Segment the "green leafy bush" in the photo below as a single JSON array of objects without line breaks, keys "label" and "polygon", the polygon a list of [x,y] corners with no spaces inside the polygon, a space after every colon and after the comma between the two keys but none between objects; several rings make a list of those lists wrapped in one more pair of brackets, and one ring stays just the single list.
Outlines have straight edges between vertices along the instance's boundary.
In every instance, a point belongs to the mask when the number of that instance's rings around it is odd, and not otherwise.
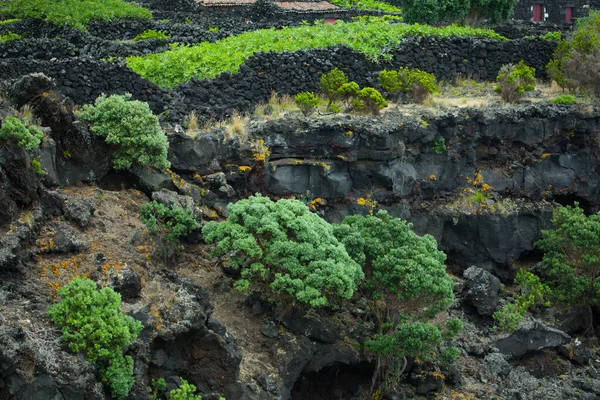
[{"label": "green leafy bush", "polygon": [[381,93],[374,88],[370,87],[365,87],[356,93],[357,100],[362,103],[360,109],[372,114],[375,115],[379,114],[379,110],[380,110],[388,106],[387,101],[382,97]]},{"label": "green leafy bush", "polygon": [[294,99],[296,104],[302,112],[304,116],[307,116],[313,114],[317,108],[320,102],[319,98],[314,95],[314,93],[305,91],[300,93],[296,95]]},{"label": "green leafy bush", "polygon": [[574,96],[570,95],[560,95],[555,98],[549,101],[554,104],[569,105],[574,104],[576,100]]},{"label": "green leafy bush", "polygon": [[196,390],[196,386],[187,382],[185,379],[181,379],[181,383],[179,388],[171,390],[169,394],[169,400],[202,400],[201,396],[195,394]]},{"label": "green leafy bush", "polygon": [[88,23],[95,21],[114,21],[120,19],[149,19],[153,16],[148,10],[134,4],[121,0],[6,0],[0,11],[0,15],[6,17],[40,19],[59,26],[68,25],[83,30]]},{"label": "green leafy bush", "polygon": [[600,266],[600,214],[586,215],[576,202],[573,207],[569,206],[559,208],[555,210],[552,221],[555,229],[542,231],[542,238],[535,245],[545,252],[542,261],[545,274],[548,278],[548,283],[553,292],[553,296],[557,301],[568,304],[595,305],[600,303],[600,279],[597,273]]},{"label": "green leafy bush", "polygon": [[396,71],[392,71],[384,70],[379,73],[378,80],[384,90],[392,95],[397,97],[402,93],[407,93],[416,103],[422,103],[432,94],[436,93],[439,89],[434,75],[418,69],[413,69],[406,67],[401,67]]},{"label": "green leafy bush", "polygon": [[541,282],[538,276],[526,270],[520,269],[517,274],[514,282],[520,286],[520,294],[516,296],[514,301],[505,305],[501,310],[494,313],[493,316],[497,323],[498,329],[509,332],[514,331],[527,312],[533,307],[538,306],[550,306],[548,298],[551,294],[550,288],[545,284]]},{"label": "green leafy bush", "polygon": [[341,7],[342,7],[360,10],[379,10],[387,12],[401,12],[401,10],[393,5],[386,2],[373,0],[333,0],[330,2]]},{"label": "green leafy bush", "polygon": [[166,239],[173,242],[177,241],[182,237],[190,234],[195,230],[200,228],[200,225],[192,215],[190,210],[186,210],[176,205],[172,205],[168,207],[155,201],[151,201],[140,206],[140,218],[152,233],[159,231],[163,232]]},{"label": "green leafy bush", "polygon": [[120,311],[121,298],[119,294],[106,287],[99,290],[94,282],[87,279],[76,277],[70,283],[59,290],[60,302],[47,308],[52,321],[62,330],[62,337],[67,343],[71,351],[84,353],[88,361],[96,365],[104,382],[110,389],[113,397],[122,399],[126,397],[134,383],[133,372],[133,359],[129,356],[123,356],[123,349],[133,342],[137,337],[142,328],[141,323],[128,316],[124,316]]},{"label": "green leafy bush", "polygon": [[[338,92],[339,98],[345,105],[346,110],[348,111],[352,109],[352,103],[356,98],[360,89],[359,85],[353,81],[351,82],[345,83],[339,87]],[[364,103],[363,106],[364,108]]]},{"label": "green leafy bush", "polygon": [[43,133],[39,128],[34,125],[31,125],[25,118],[23,122],[18,118],[11,116],[7,116],[2,122],[0,129],[0,141],[9,142],[14,141],[20,146],[29,151],[33,151],[39,148],[43,137]]},{"label": "green leafy bush", "polygon": [[[453,319],[447,326],[445,332],[426,320],[449,306],[453,299],[453,283],[445,268],[445,254],[437,249],[437,243],[431,235],[419,236],[412,231],[412,225],[403,220],[391,217],[385,211],[380,211],[374,216],[355,215],[346,217],[341,224],[334,227],[335,236],[344,244],[348,253],[364,270],[365,278],[360,290],[365,296],[371,310],[376,315],[377,334],[365,343],[366,349],[382,357],[378,363],[382,370],[393,364],[390,359],[399,359],[410,356],[428,359],[438,354],[435,350],[445,340],[450,340],[462,327],[462,322]],[[385,375],[384,371],[379,370],[379,376]]]},{"label": "green leafy bush", "polygon": [[2,35],[0,35],[0,42],[3,43],[4,43],[11,40],[16,40],[21,39],[24,37],[21,35],[17,34],[10,31],[9,30],[6,34]]},{"label": "green leafy bush", "polygon": [[153,39],[168,39],[172,37],[161,31],[158,31],[150,29],[143,32],[137,35],[134,39],[134,41]]},{"label": "green leafy bush", "polygon": [[381,19],[377,20],[370,19],[346,23],[338,20],[336,24],[325,24],[303,25],[291,28],[259,30],[231,36],[215,42],[204,42],[194,46],[180,45],[173,46],[170,51],[138,57],[127,57],[127,65],[143,77],[163,87],[170,88],[187,81],[194,76],[200,79],[213,78],[226,71],[234,74],[248,58],[257,52],[280,52],[345,45],[363,53],[370,59],[376,61],[389,54],[394,47],[400,44],[405,36],[472,37],[487,37],[499,40],[506,40],[494,31],[453,25],[439,28],[423,25],[410,25],[393,23]]},{"label": "green leafy bush", "polygon": [[234,286],[240,290],[257,290],[268,298],[279,303],[296,303],[315,307],[325,305],[339,298],[349,299],[353,294],[359,281],[364,277],[359,265],[351,259],[343,245],[333,236],[333,226],[311,211],[305,204],[297,200],[282,199],[276,202],[258,194],[228,206],[228,220],[223,222],[209,222],[203,227],[202,232],[207,242],[218,242],[212,253],[216,256],[227,256],[232,267],[240,271],[241,276]]},{"label": "green leafy bush", "polygon": [[128,169],[134,164],[142,166],[150,165],[159,169],[169,168],[170,164],[167,159],[168,143],[166,135],[160,126],[158,119],[152,112],[147,104],[136,100],[130,101],[131,94],[124,95],[112,95],[108,97],[102,95],[96,99],[95,105],[85,105],[78,113],[80,119],[91,123],[91,131],[96,135],[103,138],[107,144],[113,145],[115,149],[113,156],[113,168],[118,169]]},{"label": "green leafy bush", "polygon": [[329,101],[328,106],[328,110],[330,109],[333,103],[341,98],[340,89],[342,86],[348,83],[348,79],[343,71],[336,68],[320,76],[320,90],[328,97]]},{"label": "green leafy bush", "polygon": [[553,54],[553,58],[546,67],[547,74],[562,87],[571,90],[577,88],[585,92],[596,95],[600,94],[600,11],[591,10],[588,17],[578,19],[576,29],[568,40],[560,40]]},{"label": "green leafy bush", "polygon": [[40,161],[36,158],[32,159],[32,160],[30,165],[32,169],[36,174],[41,176],[46,174],[46,172],[42,167]]},{"label": "green leafy bush", "polygon": [[562,33],[559,31],[552,31],[554,32],[549,32],[541,36],[541,38],[548,40],[557,41],[557,42],[561,40],[562,36]]},{"label": "green leafy bush", "polygon": [[444,138],[440,138],[440,139],[434,142],[433,145],[433,149],[435,153],[439,155],[440,154],[444,153],[447,149]]},{"label": "green leafy bush", "polygon": [[521,99],[525,92],[530,91],[535,89],[536,78],[535,77],[535,69],[524,64],[522,59],[517,65],[509,64],[502,67],[496,79],[497,85],[494,90],[499,93],[502,99],[507,102],[513,103],[517,102]]}]

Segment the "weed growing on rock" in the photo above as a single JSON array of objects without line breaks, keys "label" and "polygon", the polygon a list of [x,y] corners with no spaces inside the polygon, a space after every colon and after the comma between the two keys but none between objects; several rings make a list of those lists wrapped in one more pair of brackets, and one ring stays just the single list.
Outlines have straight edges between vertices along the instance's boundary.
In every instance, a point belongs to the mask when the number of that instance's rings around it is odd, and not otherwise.
[{"label": "weed growing on rock", "polygon": [[433,145],[433,149],[435,153],[439,155],[440,154],[444,153],[447,149],[444,138],[440,138],[440,139],[434,142]]},{"label": "weed growing on rock", "polygon": [[127,169],[136,164],[142,166],[150,165],[161,170],[167,168],[171,165],[167,159],[168,143],[166,135],[160,126],[158,119],[152,112],[147,103],[131,99],[131,94],[121,95],[101,96],[97,98],[94,105],[85,105],[77,114],[81,120],[89,122],[91,126],[91,131],[96,135],[103,138],[107,144],[114,146],[113,165],[114,169]]},{"label": "weed growing on rock", "polygon": [[535,76],[535,69],[524,64],[522,59],[517,65],[509,64],[502,67],[496,79],[497,85],[494,90],[498,93],[505,102],[514,103],[518,102],[521,99],[525,92],[534,90],[536,81]]},{"label": "weed growing on rock", "polygon": [[134,41],[153,39],[169,39],[171,36],[161,31],[158,31],[150,29],[143,32],[134,37]]},{"label": "weed growing on rock", "polygon": [[34,125],[31,125],[28,120],[24,119],[23,121],[18,118],[11,116],[7,116],[2,122],[0,129],[0,141],[7,142],[15,142],[20,146],[29,151],[33,151],[39,148],[43,137],[43,133],[39,128]]},{"label": "weed growing on rock", "polygon": [[99,290],[93,281],[81,278],[74,278],[71,283],[58,291],[62,301],[49,307],[48,312],[52,320],[62,331],[63,338],[68,344],[71,351],[84,353],[88,361],[96,365],[102,378],[103,383],[109,387],[114,398],[121,399],[126,397],[134,383],[133,372],[133,357],[123,355],[123,349],[133,342],[137,337],[142,328],[141,323],[128,316],[124,316],[120,311],[121,298],[119,294],[106,287]]}]

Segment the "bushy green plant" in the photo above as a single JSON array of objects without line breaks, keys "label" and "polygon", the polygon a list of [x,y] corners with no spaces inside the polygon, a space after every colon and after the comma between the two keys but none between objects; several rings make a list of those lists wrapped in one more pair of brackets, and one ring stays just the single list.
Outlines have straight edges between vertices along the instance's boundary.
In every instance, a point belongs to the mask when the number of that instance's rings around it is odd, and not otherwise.
[{"label": "bushy green plant", "polygon": [[24,37],[21,35],[17,34],[10,31],[9,30],[6,34],[2,35],[0,35],[0,42],[3,43],[4,43],[11,40],[16,40],[21,39]]},{"label": "bushy green plant", "polygon": [[526,65],[522,59],[518,64],[515,65],[511,64],[503,66],[499,72],[496,79],[497,85],[494,89],[501,97],[504,101],[512,103],[518,102],[521,99],[525,92],[530,91],[535,89],[536,78],[535,77],[535,69]]},{"label": "bushy green plant", "polygon": [[300,93],[296,95],[294,99],[296,104],[300,109],[304,116],[307,116],[313,114],[319,105],[320,101],[319,98],[314,95],[314,93],[305,91]]},{"label": "bushy green plant", "polygon": [[578,19],[576,29],[568,40],[560,40],[553,54],[553,58],[546,67],[547,74],[562,87],[571,90],[577,88],[585,92],[596,95],[600,94],[600,11],[591,10],[588,17]]},{"label": "bushy green plant", "polygon": [[389,358],[400,359],[409,356],[424,358],[431,358],[437,354],[435,350],[444,340],[448,340],[462,328],[462,322],[453,319],[444,331],[427,320],[449,306],[453,298],[453,283],[445,268],[445,254],[437,249],[437,243],[431,235],[419,236],[412,231],[412,225],[403,220],[389,216],[384,210],[374,215],[365,216],[355,215],[346,217],[341,224],[334,227],[335,236],[343,243],[351,257],[362,266],[365,276],[361,291],[365,296],[376,318],[377,334],[365,343],[365,348],[383,358],[378,361],[380,379],[385,375],[384,369],[392,363]]},{"label": "bushy green plant", "polygon": [[46,174],[46,172],[42,167],[40,161],[36,158],[32,159],[32,160],[30,165],[32,169],[36,174],[41,176],[45,174]]},{"label": "bushy green plant", "polygon": [[137,337],[142,328],[141,323],[128,316],[123,315],[120,311],[121,296],[110,288],[106,287],[99,290],[94,282],[87,279],[76,277],[67,285],[61,288],[58,293],[61,298],[60,302],[48,308],[48,313],[56,325],[61,329],[63,338],[67,343],[71,351],[84,353],[88,361],[96,365],[104,382],[110,389],[113,397],[122,399],[126,397],[134,383],[133,372],[133,359],[129,356],[123,356],[123,349],[133,342]]},{"label": "bushy green plant", "polygon": [[113,156],[113,168],[118,169],[126,169],[135,164],[142,166],[150,165],[159,169],[169,168],[170,164],[167,159],[168,143],[166,135],[160,126],[158,119],[152,112],[147,103],[131,100],[131,95],[112,95],[107,98],[104,94],[97,98],[94,105],[85,105],[78,113],[79,118],[90,123],[92,132],[96,135],[103,138],[107,144],[113,145],[115,149]]},{"label": "bushy green plant", "polygon": [[[345,105],[346,110],[349,111],[352,107],[352,103],[356,98],[360,89],[359,85],[353,81],[342,84],[339,88],[337,92],[339,96],[339,98]],[[364,103],[363,106],[364,108]]]},{"label": "bushy green plant", "polygon": [[380,72],[378,80],[384,90],[392,95],[397,96],[401,93],[407,93],[416,103],[422,103],[432,94],[436,93],[439,89],[434,75],[418,69],[413,69],[406,67],[401,67],[396,71],[392,71],[384,70]]},{"label": "bushy green plant", "polygon": [[600,214],[586,215],[576,202],[574,206],[559,207],[554,213],[552,221],[554,229],[542,231],[542,238],[535,245],[545,252],[542,261],[545,274],[548,278],[548,283],[553,292],[553,297],[560,302],[570,304],[593,305],[600,304],[600,279],[597,273],[600,267]]},{"label": "bushy green plant", "polygon": [[405,36],[470,37],[487,37],[498,40],[507,40],[493,31],[453,25],[438,28],[425,25],[410,25],[393,23],[382,19],[369,19],[346,23],[338,20],[336,24],[323,24],[305,25],[280,29],[263,29],[230,36],[215,42],[204,42],[194,46],[180,45],[172,46],[170,51],[138,57],[127,57],[128,66],[145,78],[163,87],[171,88],[194,77],[200,79],[213,78],[226,71],[234,74],[248,58],[257,52],[280,52],[345,45],[363,53],[371,60],[378,61],[390,55],[393,48],[401,43]]},{"label": "bushy green plant", "polygon": [[342,7],[360,10],[376,10],[388,12],[395,13],[401,12],[401,10],[393,5],[387,2],[372,0],[332,0],[331,3]]},{"label": "bushy green plant", "polygon": [[84,30],[87,24],[94,21],[112,21],[120,19],[148,19],[152,17],[150,11],[132,3],[121,0],[6,0],[0,10],[0,15],[8,17],[27,19],[41,19],[58,26],[67,25]]},{"label": "bushy green plant", "polygon": [[439,155],[440,154],[444,153],[447,149],[444,138],[440,138],[440,139],[434,142],[433,145],[433,149],[435,153]]},{"label": "bushy green plant", "polygon": [[370,87],[366,87],[356,92],[357,99],[363,103],[362,109],[367,112],[375,115],[379,114],[379,110],[380,110],[388,106],[387,102],[382,96],[380,92],[374,88]]},{"label": "bushy green plant", "polygon": [[20,146],[29,151],[33,151],[39,148],[40,145],[43,138],[43,133],[36,125],[31,125],[27,119],[23,121],[18,118],[12,116],[8,116],[3,120],[0,129],[0,141],[9,142],[14,141]]},{"label": "bushy green plant", "polygon": [[140,218],[146,225],[149,231],[153,233],[158,231],[162,231],[166,239],[173,242],[177,241],[182,237],[190,234],[195,230],[200,228],[200,225],[192,215],[190,210],[186,210],[176,205],[172,205],[168,207],[155,201],[143,203],[140,207]]},{"label": "bushy green plant", "polygon": [[20,19],[12,18],[14,19],[8,19],[2,20],[0,21],[0,25],[7,25],[16,22],[20,21]]},{"label": "bushy green plant", "polygon": [[541,35],[541,38],[548,40],[557,41],[557,42],[561,40],[562,36],[562,33],[559,31],[552,31],[554,32],[549,32],[543,35]]},{"label": "bushy green plant", "polygon": [[158,31],[150,29],[143,32],[134,37],[134,41],[153,39],[167,39],[171,38],[171,36],[161,31]]},{"label": "bushy green plant", "polygon": [[218,256],[227,256],[232,267],[240,271],[241,277],[234,285],[240,290],[250,289],[258,291],[270,299],[279,303],[298,303],[315,307],[325,305],[340,298],[349,299],[353,294],[359,281],[364,277],[360,267],[348,254],[344,247],[333,234],[333,226],[311,211],[305,204],[297,200],[282,199],[275,202],[258,194],[228,205],[228,220],[223,222],[209,222],[201,229],[206,242],[218,242],[211,254]]},{"label": "bushy green plant", "polygon": [[341,98],[339,90],[343,85],[348,83],[348,79],[343,71],[336,68],[327,73],[323,74],[320,79],[320,90],[328,97],[329,101],[328,106],[329,110],[334,102]]},{"label": "bushy green plant", "polygon": [[177,389],[173,389],[169,394],[169,400],[202,400],[201,396],[195,394],[196,390],[196,386],[187,382],[185,379],[181,379],[181,383]]},{"label": "bushy green plant", "polygon": [[533,307],[538,306],[544,306],[548,307],[550,303],[548,299],[551,294],[550,288],[546,284],[542,283],[537,275],[520,268],[515,278],[515,283],[519,285],[520,289],[520,293],[516,296],[514,301],[505,305],[501,310],[494,313],[493,316],[497,323],[497,327],[503,331],[514,331],[527,312]]},{"label": "bushy green plant", "polygon": [[554,104],[569,105],[574,104],[576,100],[574,96],[570,95],[560,95],[549,101]]},{"label": "bushy green plant", "polygon": [[148,388],[152,400],[160,400],[162,393],[164,393],[165,392],[167,388],[166,384],[165,379],[161,377],[162,378],[156,379],[152,378],[151,386],[152,387]]}]

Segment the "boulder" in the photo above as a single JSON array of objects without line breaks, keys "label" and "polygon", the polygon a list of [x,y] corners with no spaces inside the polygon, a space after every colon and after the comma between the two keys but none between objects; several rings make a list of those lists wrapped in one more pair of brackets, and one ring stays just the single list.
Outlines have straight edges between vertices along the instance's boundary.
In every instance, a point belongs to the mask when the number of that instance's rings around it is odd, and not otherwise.
[{"label": "boulder", "polygon": [[480,315],[488,316],[492,315],[500,300],[501,292],[501,283],[499,279],[490,273],[476,266],[472,266],[464,271],[463,275],[466,280],[466,290],[464,294],[465,301],[475,307]]},{"label": "boulder", "polygon": [[523,321],[516,330],[507,336],[496,341],[492,346],[498,349],[500,353],[507,355],[520,356],[532,351],[536,351],[550,347],[558,347],[566,344],[571,341],[571,337],[564,332],[548,326],[542,322],[534,319],[531,319]]}]

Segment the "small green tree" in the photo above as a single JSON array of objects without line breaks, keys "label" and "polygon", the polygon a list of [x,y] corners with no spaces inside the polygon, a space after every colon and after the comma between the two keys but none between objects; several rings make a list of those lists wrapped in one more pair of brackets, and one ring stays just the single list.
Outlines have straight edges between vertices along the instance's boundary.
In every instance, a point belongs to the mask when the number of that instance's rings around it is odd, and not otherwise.
[{"label": "small green tree", "polygon": [[110,288],[106,287],[99,290],[94,282],[87,279],[76,277],[70,283],[59,290],[60,302],[47,308],[52,321],[62,330],[62,337],[67,343],[71,351],[85,353],[86,359],[98,367],[103,383],[109,387],[114,398],[122,399],[126,397],[134,383],[133,372],[133,359],[129,356],[123,356],[123,349],[133,342],[137,337],[142,328],[141,323],[128,316],[123,315],[120,311],[121,296]]},{"label": "small green tree", "polygon": [[496,79],[497,85],[494,90],[498,93],[505,102],[515,103],[521,99],[525,92],[530,91],[535,89],[536,78],[535,77],[535,69],[524,64],[523,59],[516,65],[511,64],[507,65],[504,65],[499,72]]},{"label": "small green tree", "polygon": [[166,135],[160,126],[158,119],[152,112],[147,103],[131,100],[131,95],[112,95],[107,98],[104,94],[97,98],[94,105],[86,105],[78,112],[78,116],[83,120],[91,123],[91,131],[96,135],[103,138],[107,144],[113,145],[115,149],[113,156],[113,165],[115,169],[128,169],[134,164],[143,166],[150,165],[159,169],[169,168],[170,164],[167,159],[168,143]]},{"label": "small green tree", "polygon": [[377,334],[365,343],[366,348],[378,356],[378,368],[373,380],[385,379],[388,367],[394,364],[393,359],[404,359],[409,356],[427,359],[437,353],[433,350],[442,343],[444,338],[449,338],[462,328],[461,321],[453,320],[444,331],[426,320],[448,307],[453,300],[453,281],[446,272],[444,262],[446,258],[445,254],[437,249],[437,244],[434,238],[428,235],[422,237],[415,234],[410,223],[390,216],[384,211],[380,211],[374,216],[353,215],[345,218],[341,224],[335,227],[335,235],[345,246],[351,257],[363,267],[365,278],[361,288],[376,318]]},{"label": "small green tree", "polygon": [[397,98],[402,92],[407,94],[417,103],[422,103],[432,94],[436,93],[439,89],[435,76],[433,74],[417,69],[413,69],[406,67],[401,67],[396,71],[390,71],[384,70],[380,72],[378,79],[384,90]]},{"label": "small green tree", "polygon": [[187,382],[185,379],[181,379],[181,383],[179,388],[171,390],[169,394],[169,400],[202,400],[201,396],[195,394],[196,390],[196,386]]},{"label": "small green tree", "polygon": [[241,200],[228,206],[229,220],[222,222],[210,222],[205,225],[202,232],[207,242],[218,242],[212,253],[217,256],[227,256],[232,267],[240,271],[242,277],[234,284],[240,291],[249,289],[258,291],[268,298],[280,304],[302,304],[314,307],[321,306],[340,298],[349,299],[353,294],[359,281],[364,277],[360,267],[348,254],[344,247],[333,234],[333,226],[311,211],[305,204],[297,200],[282,199],[276,202],[258,194],[247,199]]},{"label": "small green tree", "polygon": [[320,90],[328,97],[329,101],[328,106],[328,110],[331,108],[332,104],[340,98],[340,94],[338,91],[342,85],[348,83],[348,79],[343,71],[336,68],[327,73],[323,74],[320,79]]},{"label": "small green tree", "polygon": [[380,92],[375,89],[371,87],[366,87],[358,91],[357,96],[358,100],[362,102],[363,106],[360,108],[374,115],[378,115],[380,110],[388,106],[387,102],[382,96]]},{"label": "small green tree", "polygon": [[600,245],[600,214],[586,215],[576,202],[573,207],[569,206],[559,208],[555,210],[552,221],[555,229],[542,231],[542,238],[536,244],[544,253],[542,264],[554,297],[557,301],[571,305],[577,304],[587,306],[600,304]]},{"label": "small green tree", "polygon": [[304,116],[308,116],[314,113],[318,106],[320,102],[319,98],[314,95],[314,93],[305,91],[300,93],[296,95],[294,100],[296,104],[300,109]]},{"label": "small green tree", "polygon": [[0,141],[9,142],[14,141],[20,146],[29,151],[33,151],[40,147],[43,136],[43,132],[36,126],[31,124],[25,118],[23,122],[18,118],[12,116],[8,116],[3,120],[0,129]]}]

